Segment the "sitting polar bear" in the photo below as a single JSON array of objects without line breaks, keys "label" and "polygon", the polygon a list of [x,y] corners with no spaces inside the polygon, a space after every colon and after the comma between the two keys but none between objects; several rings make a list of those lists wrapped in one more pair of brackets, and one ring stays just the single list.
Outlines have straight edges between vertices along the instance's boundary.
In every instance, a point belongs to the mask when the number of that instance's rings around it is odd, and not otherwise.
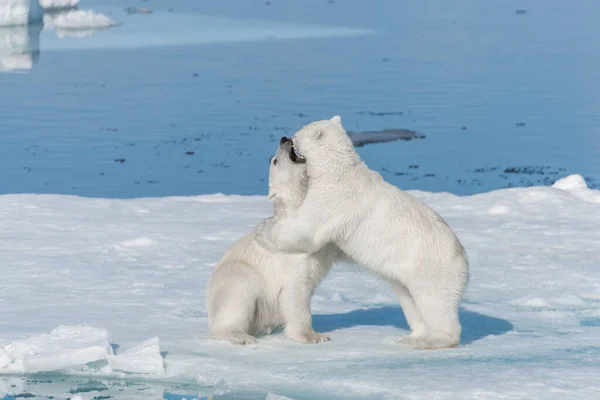
[{"label": "sitting polar bear", "polygon": [[455,347],[459,345],[461,328],[458,317],[458,308],[468,280],[468,260],[464,249],[454,232],[436,212],[413,197],[385,181],[380,174],[368,168],[361,160],[341,123],[341,118],[337,115],[330,120],[319,121],[308,124],[295,134],[292,141],[298,157],[306,161],[308,176],[308,190],[301,207],[283,217],[264,223],[257,231],[257,240],[265,247],[291,253],[314,253],[334,243],[355,262],[378,274],[392,285],[411,329],[410,335],[400,338],[401,342],[420,349],[431,349]]},{"label": "sitting polar bear", "polygon": [[[329,337],[313,331],[310,302],[316,288],[332,267],[333,263],[344,255],[333,245],[327,246],[311,255],[278,253],[267,250],[256,243],[254,233],[250,233],[231,245],[215,268],[207,286],[207,304],[209,329],[214,338],[237,344],[255,343],[257,335],[270,333],[273,329],[284,325],[286,336],[299,342],[314,343],[329,341]],[[293,153],[291,140],[283,137],[276,154],[271,160],[269,172],[269,198],[274,204],[274,219],[284,218],[301,204],[307,189],[306,165]]]}]

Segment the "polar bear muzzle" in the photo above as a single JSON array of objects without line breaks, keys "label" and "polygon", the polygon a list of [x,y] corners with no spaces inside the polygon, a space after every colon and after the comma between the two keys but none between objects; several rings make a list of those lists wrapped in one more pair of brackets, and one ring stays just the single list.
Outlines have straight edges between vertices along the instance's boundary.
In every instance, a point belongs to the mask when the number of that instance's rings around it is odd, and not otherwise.
[{"label": "polar bear muzzle", "polygon": [[296,153],[295,149],[294,148],[292,140],[285,136],[283,137],[282,137],[280,141],[280,145],[284,150],[288,152],[290,160],[294,163],[305,163],[306,159],[302,156]]}]

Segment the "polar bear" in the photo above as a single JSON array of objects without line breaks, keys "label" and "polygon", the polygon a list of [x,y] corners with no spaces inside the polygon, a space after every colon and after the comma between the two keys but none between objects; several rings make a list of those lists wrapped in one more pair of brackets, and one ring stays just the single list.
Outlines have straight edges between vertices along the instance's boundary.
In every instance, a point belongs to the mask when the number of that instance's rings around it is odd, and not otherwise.
[{"label": "polar bear", "polygon": [[257,229],[257,240],[265,247],[291,253],[297,252],[312,253],[332,244],[337,245],[344,253],[358,264],[376,273],[390,283],[396,294],[411,330],[410,334],[398,341],[419,349],[435,349],[459,346],[461,328],[457,312],[468,280],[469,267],[466,253],[455,233],[435,211],[408,194],[385,181],[380,174],[370,169],[361,160],[342,125],[340,116],[336,116],[329,120],[317,121],[304,126],[292,138],[297,158],[305,160],[308,174],[308,190],[303,202],[297,209],[281,218],[266,222]]},{"label": "polar bear", "polygon": [[[237,344],[255,343],[257,335],[268,334],[277,327],[285,326],[285,335],[295,341],[306,343],[317,343],[329,341],[329,336],[313,331],[310,301],[317,286],[328,273],[335,261],[342,259],[344,255],[332,244],[312,254],[288,254],[269,251],[256,243],[254,233],[250,233],[231,245],[217,265],[207,285],[207,304],[209,328],[213,338]],[[274,204],[274,219],[284,218],[302,203],[307,189],[306,165],[294,153],[291,140],[283,137],[275,156],[271,159],[269,173],[269,190],[268,197]]]}]

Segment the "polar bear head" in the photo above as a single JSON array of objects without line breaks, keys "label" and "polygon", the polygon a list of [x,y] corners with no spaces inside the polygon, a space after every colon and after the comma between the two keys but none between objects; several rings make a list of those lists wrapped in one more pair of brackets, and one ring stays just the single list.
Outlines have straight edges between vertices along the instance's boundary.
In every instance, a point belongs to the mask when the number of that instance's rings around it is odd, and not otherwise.
[{"label": "polar bear head", "polygon": [[291,138],[283,137],[280,141],[276,154],[271,158],[269,172],[269,187],[268,198],[274,205],[275,211],[275,215],[284,215],[289,211],[298,208],[304,199],[308,189],[308,181],[305,160],[296,154]]},{"label": "polar bear head", "polygon": [[356,152],[353,144],[342,125],[341,116],[335,116],[329,120],[315,121],[305,126],[295,133],[293,140],[293,145],[298,157],[306,162],[308,174],[311,179],[325,175],[331,175],[346,169],[346,167],[360,163],[360,158]]}]

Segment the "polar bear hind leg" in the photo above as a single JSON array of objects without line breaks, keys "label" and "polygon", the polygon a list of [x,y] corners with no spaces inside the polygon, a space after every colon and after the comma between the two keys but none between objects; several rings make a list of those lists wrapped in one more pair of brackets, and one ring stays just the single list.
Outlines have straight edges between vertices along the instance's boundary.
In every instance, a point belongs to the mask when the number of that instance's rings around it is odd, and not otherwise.
[{"label": "polar bear hind leg", "polygon": [[428,329],[411,295],[406,287],[399,283],[391,282],[391,286],[396,294],[405,317],[408,325],[411,332],[410,335],[401,338],[397,341],[401,343],[406,343],[407,338],[425,337],[428,333]]},{"label": "polar bear hind leg", "polygon": [[412,296],[415,305],[426,326],[426,330],[413,331],[410,335],[400,340],[402,342],[418,349],[437,349],[458,347],[460,343],[461,326],[459,320],[459,305],[464,288],[458,285],[456,288],[448,287],[433,289],[430,286],[426,291],[424,287],[411,291]]},{"label": "polar bear hind leg", "polygon": [[267,330],[266,321],[262,321],[262,316],[269,315],[263,296],[263,281],[257,272],[243,264],[232,263],[227,265],[223,265],[213,278],[219,279],[220,286],[215,290],[215,295],[212,302],[215,308],[210,328],[213,339],[227,341],[233,344],[251,344],[257,342],[256,335],[263,333]]},{"label": "polar bear hind leg", "polygon": [[416,303],[420,310],[428,327],[428,331],[426,335],[408,335],[403,342],[417,349],[437,349],[458,347],[460,343],[460,335],[461,329],[458,317],[458,312],[457,308],[447,305],[442,304],[430,298],[427,299],[417,298]]}]

